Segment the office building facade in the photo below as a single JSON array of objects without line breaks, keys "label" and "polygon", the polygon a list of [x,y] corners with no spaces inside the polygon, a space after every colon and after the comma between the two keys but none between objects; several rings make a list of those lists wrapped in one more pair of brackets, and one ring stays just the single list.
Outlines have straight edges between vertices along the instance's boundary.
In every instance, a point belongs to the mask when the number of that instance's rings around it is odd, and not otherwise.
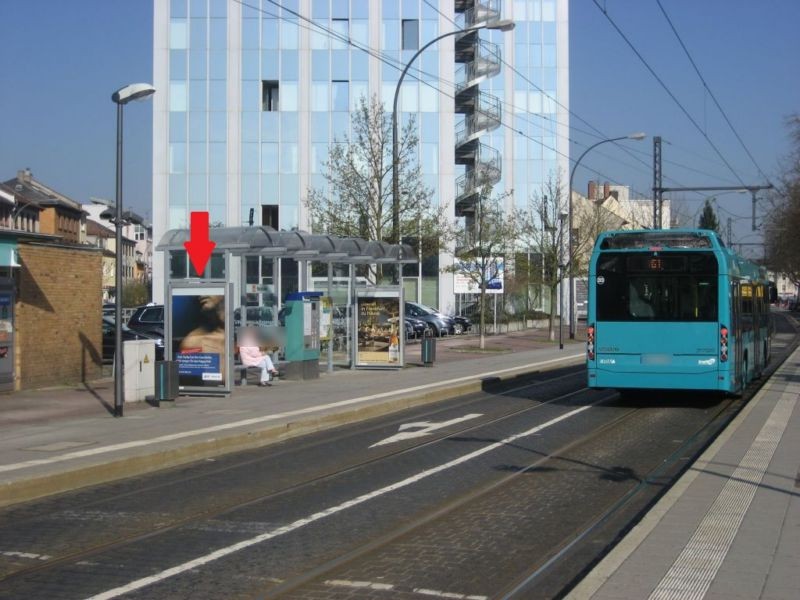
[{"label": "office building facade", "polygon": [[[380,98],[389,113],[401,71],[418,49],[441,34],[506,18],[516,25],[511,32],[485,30],[446,37],[422,52],[402,82],[399,99],[400,123],[413,114],[418,128],[420,163],[425,184],[434,191],[434,201],[468,222],[476,200],[474,190],[481,177],[490,177],[498,192],[512,191],[507,201],[522,206],[552,176],[568,177],[568,0],[262,0],[154,0],[154,81],[153,224],[156,243],[169,228],[188,228],[192,211],[208,211],[212,225],[239,226],[252,223],[282,229],[309,230],[309,218],[302,202],[309,188],[326,189],[323,167],[331,143],[350,132],[351,114],[362,98]],[[454,309],[453,274],[438,272],[453,258],[443,253],[432,271],[424,273],[423,300],[444,310]],[[154,258],[154,294],[156,301],[164,298],[163,257]]]}]

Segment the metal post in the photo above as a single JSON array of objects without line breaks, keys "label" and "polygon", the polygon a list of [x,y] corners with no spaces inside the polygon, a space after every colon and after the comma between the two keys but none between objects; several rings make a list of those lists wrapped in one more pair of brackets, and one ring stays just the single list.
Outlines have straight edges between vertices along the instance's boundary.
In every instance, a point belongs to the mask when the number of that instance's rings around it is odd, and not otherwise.
[{"label": "metal post", "polygon": [[122,271],[123,267],[122,230],[122,204],[123,200],[122,187],[123,141],[123,103],[117,103],[116,185],[116,209],[115,232],[116,255],[115,276],[115,333],[114,376],[115,383],[114,392],[114,417],[123,417],[124,389],[124,369],[122,351]]},{"label": "metal post", "polygon": [[328,296],[331,302],[330,304],[331,316],[331,321],[329,333],[327,357],[328,365],[327,369],[329,373],[333,373],[333,346],[335,335],[335,328],[333,323],[334,307],[332,293],[333,263],[328,262]]}]

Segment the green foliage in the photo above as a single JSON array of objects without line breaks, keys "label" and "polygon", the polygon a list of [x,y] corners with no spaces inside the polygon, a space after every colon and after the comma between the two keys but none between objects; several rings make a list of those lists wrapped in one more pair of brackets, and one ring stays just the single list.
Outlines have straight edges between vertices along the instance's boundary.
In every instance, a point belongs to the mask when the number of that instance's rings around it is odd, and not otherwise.
[{"label": "green foliage", "polygon": [[706,199],[703,209],[698,222],[698,227],[701,229],[708,229],[720,233],[720,225],[710,199]]},{"label": "green foliage", "polygon": [[142,282],[133,282],[124,285],[121,294],[123,307],[134,307],[146,304],[150,301],[151,295],[150,285]]}]

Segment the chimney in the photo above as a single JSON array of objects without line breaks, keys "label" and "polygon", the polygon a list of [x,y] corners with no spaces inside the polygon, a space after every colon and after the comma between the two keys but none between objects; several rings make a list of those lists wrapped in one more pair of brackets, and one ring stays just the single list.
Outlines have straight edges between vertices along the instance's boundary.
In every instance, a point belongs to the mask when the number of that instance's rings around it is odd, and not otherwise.
[{"label": "chimney", "polygon": [[603,200],[607,199],[610,195],[610,186],[609,182],[605,182],[603,186]]},{"label": "chimney", "polygon": [[596,190],[597,186],[595,182],[596,181],[590,180],[588,184],[588,198],[590,201],[594,201],[597,199],[596,196]]},{"label": "chimney", "polygon": [[17,179],[25,183],[30,183],[32,178],[32,174],[31,169],[27,167],[23,170],[19,170],[17,173]]}]

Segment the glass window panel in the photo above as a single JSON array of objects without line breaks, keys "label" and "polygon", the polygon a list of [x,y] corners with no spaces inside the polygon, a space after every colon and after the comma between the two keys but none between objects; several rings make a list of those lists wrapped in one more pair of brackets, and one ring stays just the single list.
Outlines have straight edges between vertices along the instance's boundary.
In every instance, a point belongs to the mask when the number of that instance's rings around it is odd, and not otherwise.
[{"label": "glass window panel", "polygon": [[420,111],[425,112],[438,112],[438,93],[436,89],[427,85],[420,85]]},{"label": "glass window panel", "polygon": [[421,76],[424,81],[437,82],[437,87],[439,78],[438,74],[439,70],[439,52],[426,50],[418,58],[421,72],[422,70]]},{"label": "glass window panel", "polygon": [[208,137],[209,141],[216,141],[214,142],[226,141],[227,137],[227,112],[209,112],[209,126]]},{"label": "glass window panel", "polygon": [[349,136],[350,120],[350,116],[349,112],[331,112],[331,122],[332,126],[331,135],[334,140],[344,140]]},{"label": "glass window panel", "polygon": [[184,19],[178,20],[173,19],[170,23],[170,49],[186,49],[188,46],[187,31],[187,24]]},{"label": "glass window panel", "polygon": [[193,50],[207,49],[207,23],[206,19],[190,19],[190,35],[189,42]]},{"label": "glass window panel", "polygon": [[327,112],[311,112],[311,138],[312,142],[327,142],[329,138],[329,116]]},{"label": "glass window panel", "polygon": [[542,65],[545,67],[556,67],[556,46],[553,44],[545,44],[543,48],[542,59]]},{"label": "glass window panel", "polygon": [[187,179],[185,174],[174,174],[169,176],[169,188],[170,198],[169,200],[170,206],[180,206],[185,207],[187,200]]},{"label": "glass window panel", "polygon": [[280,47],[287,50],[292,49],[298,49],[298,28],[297,23],[283,20],[280,24],[280,30],[281,34],[280,43]]},{"label": "glass window panel", "polygon": [[185,82],[180,82],[172,81],[170,84],[170,111],[187,111],[187,96],[186,92],[187,86]]},{"label": "glass window panel", "polygon": [[260,80],[260,52],[256,50],[242,50],[242,59],[241,72],[243,80]]},{"label": "glass window panel", "polygon": [[402,12],[401,14],[403,18],[408,18],[418,19],[420,15],[419,8],[420,0],[402,0]]},{"label": "glass window panel", "polygon": [[[281,208],[280,217],[280,228],[288,230],[298,227],[299,223],[299,206],[286,206]],[[285,275],[284,280],[285,282]]]},{"label": "glass window panel", "polygon": [[255,143],[242,143],[242,154],[241,158],[242,164],[242,173],[259,173],[259,145]]},{"label": "glass window panel", "polygon": [[285,142],[287,141],[296,142],[298,141],[298,116],[297,112],[290,112],[286,113],[280,113],[281,129],[280,136],[281,134],[281,140]]},{"label": "glass window panel", "polygon": [[243,19],[241,32],[242,36],[242,49],[257,49],[261,47],[260,42],[260,20],[254,19]]},{"label": "glass window panel", "polygon": [[521,44],[515,44],[514,49],[515,47],[514,64],[515,68],[523,72],[525,71],[530,64],[528,50],[530,46]]},{"label": "glass window panel", "polygon": [[190,5],[190,16],[198,18],[207,16],[207,4],[206,0],[191,0]]},{"label": "glass window panel", "polygon": [[202,142],[189,144],[189,173],[206,173],[206,168],[207,152],[206,143]]},{"label": "glass window panel", "polygon": [[528,142],[527,138],[521,135],[514,135],[513,140],[513,158],[516,159],[523,160],[527,159],[527,142]]},{"label": "glass window panel", "polygon": [[396,20],[384,20],[382,24],[382,44],[381,48],[387,50],[400,50],[400,22]]},{"label": "glass window panel", "polygon": [[[557,73],[556,69],[543,69],[541,75],[541,87],[546,90],[557,90]],[[555,96],[555,92],[549,92],[551,96]]]},{"label": "glass window panel", "polygon": [[207,52],[204,50],[190,50],[189,55],[189,73],[191,79],[207,79]]},{"label": "glass window panel", "polygon": [[320,174],[325,173],[325,164],[328,159],[328,143],[313,143],[311,147],[311,173]]},{"label": "glass window panel", "polygon": [[383,19],[398,19],[400,16],[399,10],[400,6],[398,0],[383,0],[383,9],[382,13]]},{"label": "glass window panel", "polygon": [[369,35],[368,20],[352,20],[350,27],[351,40],[362,47],[366,47],[369,46]]},{"label": "glass window panel", "polygon": [[530,24],[528,29],[529,37],[529,43],[534,44],[540,44],[543,38],[542,33],[541,22],[537,21]]},{"label": "glass window panel", "polygon": [[[281,53],[281,69],[280,78],[285,81],[298,81],[298,53],[294,51],[286,51]],[[268,79],[272,77],[264,77]]]},{"label": "glass window panel", "polygon": [[329,52],[325,50],[312,50],[312,81],[328,81],[330,77],[329,74]]},{"label": "glass window panel", "polygon": [[[420,42],[424,44],[429,42],[434,39],[439,35],[438,19],[435,21],[423,21],[421,25],[421,33]],[[432,46],[431,49],[435,49]]]},{"label": "glass window panel", "polygon": [[[220,223],[223,227],[226,222],[226,206],[223,204],[219,204],[209,203],[208,209],[209,213],[209,219],[210,223]],[[224,261],[220,264],[212,258],[211,264],[212,272],[212,277],[224,278]],[[215,272],[215,268],[219,264],[222,272],[219,273]]]},{"label": "glass window panel", "polygon": [[387,116],[390,116],[391,110],[393,106],[394,95],[396,87],[395,83],[388,82],[384,82],[381,86],[381,100],[387,109]]},{"label": "glass window panel", "polygon": [[298,172],[298,147],[296,143],[285,143],[281,145],[280,160],[280,172],[293,174]]},{"label": "glass window panel", "polygon": [[312,18],[317,19],[327,19],[329,16],[329,4],[328,0],[312,0]]},{"label": "glass window panel", "polygon": [[335,33],[331,38],[331,48],[335,50],[339,50],[348,48],[347,40],[349,37],[349,21],[346,19],[333,19],[331,22],[330,29]]},{"label": "glass window panel", "polygon": [[427,142],[439,142],[439,114],[423,113],[420,116],[420,124],[421,140]]},{"label": "glass window panel", "polygon": [[261,13],[258,6],[258,2],[252,3],[242,2],[242,17],[245,19],[256,19],[260,17]]},{"label": "glass window panel", "polygon": [[285,113],[273,111],[267,111],[262,113],[261,114],[261,140],[265,142],[275,142],[279,141],[280,125],[280,119],[283,114],[295,114],[293,113]]},{"label": "glass window panel", "polygon": [[262,150],[261,159],[261,173],[277,173],[279,165],[279,144],[275,143],[262,143],[261,146]]},{"label": "glass window panel", "polygon": [[179,17],[187,17],[187,0],[170,0],[170,16],[174,18]]},{"label": "glass window panel", "polygon": [[356,49],[355,49],[348,54],[350,54],[351,66],[350,79],[354,81],[368,81],[368,65],[369,65],[367,53]]},{"label": "glass window panel", "polygon": [[328,26],[327,20],[323,21],[318,20],[314,22],[319,26],[309,26],[310,36],[310,42],[312,50],[324,50],[329,48],[329,35],[324,31]]},{"label": "glass window panel", "polygon": [[518,22],[527,20],[527,13],[526,9],[528,4],[528,0],[513,0],[513,19]]},{"label": "glass window panel", "polygon": [[260,176],[257,174],[245,174],[241,176],[241,201],[243,206],[250,205],[254,205],[259,203],[259,180]]},{"label": "glass window panel", "polygon": [[189,99],[189,109],[192,111],[204,111],[208,108],[207,93],[207,86],[205,80],[191,80],[189,88],[190,92]]},{"label": "glass window panel", "polygon": [[357,110],[360,104],[362,98],[366,101],[368,94],[368,84],[365,82],[350,82],[350,106],[349,111],[353,112]]},{"label": "glass window panel", "polygon": [[300,198],[298,177],[295,175],[280,175],[280,182],[281,188],[280,193],[281,205],[283,206],[288,205],[295,206],[299,205]]},{"label": "glass window panel", "polygon": [[419,109],[418,94],[419,96],[419,88],[418,84],[414,82],[404,81],[404,82],[401,88],[401,94],[399,110],[403,112],[417,112]]},{"label": "glass window panel", "polygon": [[242,141],[247,142],[253,142],[258,141],[259,127],[259,117],[261,113],[259,112],[246,111],[241,113],[242,115],[242,129],[241,131]]},{"label": "glass window panel", "polygon": [[542,21],[556,21],[556,9],[554,0],[542,0],[541,6],[542,12],[541,17]]},{"label": "glass window panel", "polygon": [[402,50],[418,50],[420,46],[419,41],[419,21],[415,19],[404,19],[402,22]]},{"label": "glass window panel", "polygon": [[187,52],[184,50],[170,50],[170,69],[169,76],[171,80],[181,80],[186,79],[188,75],[187,56]]},{"label": "glass window panel", "polygon": [[543,155],[543,150],[541,138],[537,137],[529,142],[528,147],[529,152],[527,158],[532,159],[540,160]]},{"label": "glass window panel", "polygon": [[205,210],[207,206],[207,187],[206,174],[201,174],[189,175],[189,191],[188,202],[190,211],[193,210]]},{"label": "glass window panel", "polygon": [[169,173],[186,173],[186,143],[169,143]]},{"label": "glass window panel", "polygon": [[513,111],[520,113],[527,112],[527,92],[523,90],[514,90]]},{"label": "glass window panel", "polygon": [[345,19],[349,17],[349,0],[331,0],[332,9],[331,12],[331,17],[335,19],[341,18]]},{"label": "glass window panel", "polygon": [[262,38],[261,47],[267,49],[279,49],[279,20],[272,18],[266,18],[262,20]]},{"label": "glass window panel", "polygon": [[279,52],[276,50],[262,50],[261,53],[260,79],[265,80],[272,80],[274,81],[279,79]]},{"label": "glass window panel", "polygon": [[424,173],[429,174],[438,174],[438,144],[434,143],[421,143],[421,167]]},{"label": "glass window panel", "polygon": [[283,83],[281,86],[281,100],[280,111],[298,111],[298,88],[297,83]]},{"label": "glass window panel", "polygon": [[554,92],[549,92],[549,95],[542,95],[542,113],[547,114],[553,114],[557,112],[557,107],[556,102],[554,98]]},{"label": "glass window panel", "polygon": [[331,50],[331,80],[349,80],[349,59],[350,52],[346,50]]},{"label": "glass window panel", "polygon": [[[369,10],[370,2],[374,2],[374,0],[351,0],[351,18],[362,18],[366,19],[369,15]],[[336,1],[340,1],[344,2],[347,0],[333,0]]]},{"label": "glass window panel", "polygon": [[208,74],[210,79],[226,79],[227,73],[227,55],[226,51],[213,50],[209,52],[208,58],[209,62],[209,69]]},{"label": "glass window panel", "polygon": [[227,20],[216,18],[210,20],[210,33],[209,46],[213,49],[225,49],[227,44]]},{"label": "glass window panel", "polygon": [[225,110],[227,94],[227,88],[224,81],[208,81],[208,106],[209,110]]},{"label": "glass window panel", "polygon": [[214,18],[225,18],[227,15],[227,0],[210,0],[210,16]]},{"label": "glass window panel", "polygon": [[225,173],[227,170],[227,164],[226,143],[208,143],[209,161],[209,172],[214,173]]},{"label": "glass window panel", "polygon": [[[185,207],[171,207],[169,209],[169,222],[168,226],[170,229],[187,228],[188,224],[187,225],[186,211]],[[171,272],[171,277],[176,278],[182,278],[186,276],[185,266],[186,264],[185,258],[183,262],[184,268],[182,274],[172,268]],[[184,204],[186,201],[184,198]]]},{"label": "glass window panel", "polygon": [[182,142],[187,140],[187,131],[186,112],[170,112],[169,119],[169,140],[175,142]]},{"label": "glass window panel", "polygon": [[542,95],[539,91],[532,90],[528,92],[528,111],[534,113],[540,114],[542,111]]},{"label": "glass window panel", "polygon": [[556,24],[553,22],[542,22],[542,41],[546,44],[556,44]]},{"label": "glass window panel", "polygon": [[329,103],[328,94],[329,92],[327,83],[313,83],[312,86],[311,111],[329,111]]},{"label": "glass window panel", "polygon": [[[278,204],[279,186],[279,176],[276,174],[266,174],[261,176],[261,189],[262,191],[261,196],[263,204]],[[260,209],[257,209],[256,213],[260,213]]]}]

